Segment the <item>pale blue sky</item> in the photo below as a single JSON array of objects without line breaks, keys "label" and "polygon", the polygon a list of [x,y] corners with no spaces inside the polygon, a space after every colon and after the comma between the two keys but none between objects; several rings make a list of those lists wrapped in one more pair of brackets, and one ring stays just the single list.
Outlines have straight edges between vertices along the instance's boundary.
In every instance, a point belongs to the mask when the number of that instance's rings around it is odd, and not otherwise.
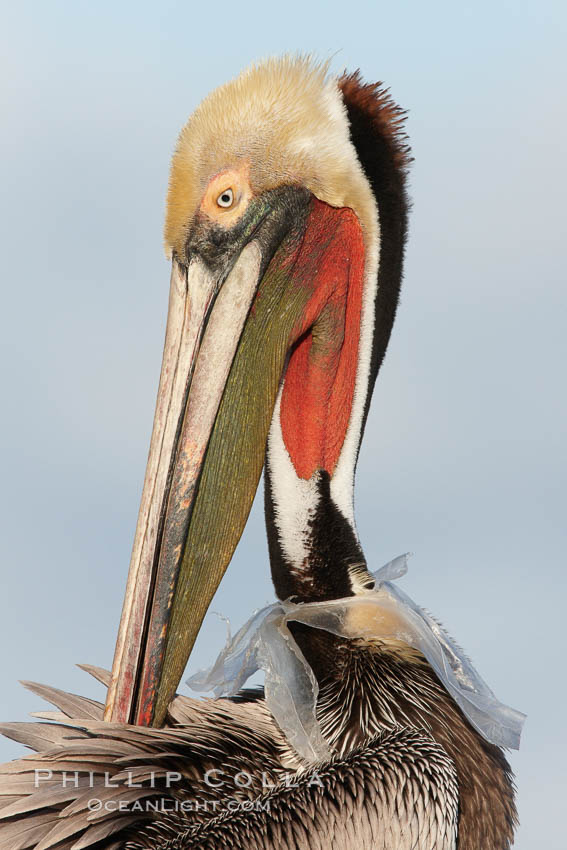
[{"label": "pale blue sky", "polygon": [[[17,678],[31,678],[97,697],[102,688],[72,666],[77,661],[110,666],[148,446],[161,354],[169,274],[160,243],[168,162],[178,130],[202,96],[256,58],[286,51],[313,51],[338,70],[360,67],[366,80],[385,80],[397,101],[410,110],[407,126],[415,157],[411,178],[412,211],[403,299],[386,360],[378,381],[357,476],[357,516],[363,545],[373,569],[407,549],[416,553],[402,588],[443,620],[500,698],[529,715],[521,751],[512,757],[518,779],[521,827],[515,848],[563,849],[562,815],[565,793],[565,484],[565,319],[567,303],[563,270],[565,171],[564,51],[567,17],[562,3],[477,2],[221,3],[73,2],[2,3],[1,204],[3,348],[1,638],[4,644],[1,719],[22,719],[42,704],[18,686]],[[213,606],[238,625],[272,597],[259,503]],[[190,669],[209,663],[224,641],[224,626],[209,614]],[[18,746],[2,741],[0,758],[17,756]]]}]

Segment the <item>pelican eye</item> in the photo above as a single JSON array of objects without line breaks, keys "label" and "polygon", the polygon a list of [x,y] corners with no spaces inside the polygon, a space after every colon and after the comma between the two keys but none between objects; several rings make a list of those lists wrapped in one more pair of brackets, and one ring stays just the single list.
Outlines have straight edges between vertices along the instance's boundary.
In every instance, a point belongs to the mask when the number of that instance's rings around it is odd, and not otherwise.
[{"label": "pelican eye", "polygon": [[229,208],[232,206],[234,198],[233,194],[233,190],[230,188],[226,188],[217,198],[217,205],[222,208]]}]

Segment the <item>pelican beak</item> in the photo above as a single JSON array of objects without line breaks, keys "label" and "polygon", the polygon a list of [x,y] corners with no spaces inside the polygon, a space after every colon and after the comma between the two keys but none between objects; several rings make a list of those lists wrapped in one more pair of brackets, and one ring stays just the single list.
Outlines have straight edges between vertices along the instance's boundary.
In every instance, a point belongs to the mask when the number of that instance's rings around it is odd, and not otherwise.
[{"label": "pelican beak", "polygon": [[[290,187],[268,193],[253,206],[244,224],[224,240],[201,223],[188,238],[186,258],[173,260],[166,338],[151,444],[105,714],[108,721],[162,726],[205,614],[244,529],[263,467],[266,441],[280,382],[291,346],[304,330],[306,308],[316,283],[316,271],[298,260],[313,213],[313,197],[305,189]],[[325,228],[331,245],[336,223],[331,215]],[[316,244],[324,251],[320,233]],[[321,205],[337,216],[340,211]]]}]

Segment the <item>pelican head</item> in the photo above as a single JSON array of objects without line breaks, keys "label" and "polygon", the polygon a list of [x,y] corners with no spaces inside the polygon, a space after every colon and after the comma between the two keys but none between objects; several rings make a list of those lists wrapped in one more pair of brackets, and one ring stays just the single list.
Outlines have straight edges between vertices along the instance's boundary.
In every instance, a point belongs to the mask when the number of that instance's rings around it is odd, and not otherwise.
[{"label": "pelican head", "polygon": [[152,438],[105,716],[111,720],[147,725],[162,724],[207,609],[243,531],[264,464],[266,468],[266,507],[272,572],[278,597],[313,601],[353,594],[373,584],[357,539],[353,507],[353,474],[373,384],[386,348],[398,298],[405,231],[404,171],[407,152],[399,136],[400,112],[377,86],[364,86],[356,75],[335,79],[326,68],[305,58],[282,58],[254,66],[204,99],[182,130],[172,159],[164,240],[172,265],[168,321]]}]

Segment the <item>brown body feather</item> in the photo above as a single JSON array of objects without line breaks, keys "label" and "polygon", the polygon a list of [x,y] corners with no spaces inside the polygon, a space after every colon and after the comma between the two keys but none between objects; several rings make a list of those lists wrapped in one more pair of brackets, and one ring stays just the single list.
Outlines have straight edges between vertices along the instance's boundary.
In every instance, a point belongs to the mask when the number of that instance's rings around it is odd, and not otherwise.
[{"label": "brown body feather", "polygon": [[[60,723],[4,724],[3,733],[41,752],[4,766],[0,774],[0,844],[2,850],[49,849],[181,850],[225,846],[295,850],[318,847],[417,850],[505,850],[510,846],[516,817],[510,771],[501,750],[483,740],[472,728],[421,657],[400,657],[387,646],[355,647],[324,633],[313,633],[333,660],[332,673],[315,670],[322,677],[318,713],[324,734],[337,752],[331,761],[313,768],[301,763],[274,722],[259,692],[247,692],[235,700],[193,700],[178,696],[171,705],[166,729],[140,728],[102,722],[103,704],[43,686],[30,687],[61,708]],[[91,811],[92,801],[124,801],[125,811]],[[172,774],[179,774],[180,779],[167,783]],[[96,671],[106,683],[105,671]]]},{"label": "brown body feather", "polygon": [[[444,750],[424,730],[395,728],[374,734],[366,743],[311,770],[298,764],[257,693],[235,701],[197,701],[179,697],[172,703],[167,729],[128,727],[102,722],[102,705],[51,688],[32,686],[68,714],[68,725],[38,724],[6,724],[3,733],[43,752],[5,766],[0,778],[0,792],[10,790],[0,809],[0,845],[4,850],[55,849],[185,850],[223,846],[294,850],[313,848],[398,848],[402,850],[451,850],[454,846],[457,823],[458,794],[454,767]],[[122,799],[126,811],[91,811],[92,802],[105,804]],[[253,779],[249,788],[234,785],[234,777],[247,774]],[[214,783],[225,781],[224,791],[206,784],[206,772],[213,770]],[[176,771],[183,778],[167,787],[167,776]],[[36,788],[36,769],[41,771],[40,788]]]}]

